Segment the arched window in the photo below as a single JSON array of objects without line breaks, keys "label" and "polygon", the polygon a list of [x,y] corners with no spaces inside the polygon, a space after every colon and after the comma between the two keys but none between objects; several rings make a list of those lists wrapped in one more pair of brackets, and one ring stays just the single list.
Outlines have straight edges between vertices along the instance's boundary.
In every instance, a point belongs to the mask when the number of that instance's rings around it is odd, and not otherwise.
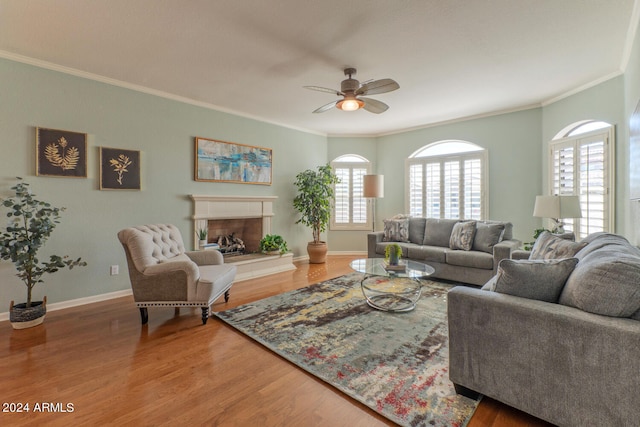
[{"label": "arched window", "polygon": [[332,215],[330,227],[333,230],[370,230],[372,227],[371,213],[368,207],[367,199],[363,197],[363,176],[369,173],[371,168],[370,162],[364,157],[352,154],[347,154],[334,159],[331,163],[333,170],[340,179],[339,183],[335,185],[335,201],[332,211]]},{"label": "arched window", "polygon": [[614,158],[614,127],[604,121],[584,120],[565,127],[550,143],[549,171],[550,175],[550,192],[554,195],[579,195],[583,218],[563,219],[566,231],[573,231],[578,239],[584,238],[589,234],[600,231],[614,231],[614,185],[615,181],[613,164]]},{"label": "arched window", "polygon": [[487,215],[486,184],[487,156],[486,150],[479,146],[470,142],[455,140],[432,143],[414,152],[406,161],[406,178],[408,193],[406,199],[406,210],[413,216],[418,216],[434,218],[444,218],[485,219]]}]

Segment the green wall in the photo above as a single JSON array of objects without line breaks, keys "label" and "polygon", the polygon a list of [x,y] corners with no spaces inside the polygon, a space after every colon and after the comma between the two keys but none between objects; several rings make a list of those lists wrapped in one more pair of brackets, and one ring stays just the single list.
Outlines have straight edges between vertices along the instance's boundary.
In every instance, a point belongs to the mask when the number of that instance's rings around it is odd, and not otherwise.
[{"label": "green wall", "polygon": [[[153,223],[173,223],[179,227],[189,248],[193,246],[192,203],[187,195],[276,195],[272,231],[285,237],[296,256],[306,255],[306,244],[312,234],[306,227],[293,224],[296,218],[291,205],[296,190],[292,184],[297,173],[327,162],[327,138],[126,89],[7,60],[0,61],[0,197],[8,197],[16,176],[25,178],[39,197],[55,205],[67,208],[58,227],[43,250],[43,254],[66,254],[83,257],[88,263],[87,267],[58,272],[45,278],[45,284],[37,288],[34,296],[39,298],[46,294],[49,302],[53,303],[130,289],[123,249],[115,236],[120,229],[130,226]],[[273,148],[273,186],[197,182],[193,180],[194,136],[199,136]],[[88,179],[35,177],[35,130],[37,126],[88,133]],[[141,150],[142,191],[99,191],[98,150],[100,146]],[[11,262],[0,262],[0,312],[8,311],[9,301],[23,302],[26,295],[25,286],[18,280]],[[109,276],[109,265],[119,264],[121,273],[116,276]]]}]

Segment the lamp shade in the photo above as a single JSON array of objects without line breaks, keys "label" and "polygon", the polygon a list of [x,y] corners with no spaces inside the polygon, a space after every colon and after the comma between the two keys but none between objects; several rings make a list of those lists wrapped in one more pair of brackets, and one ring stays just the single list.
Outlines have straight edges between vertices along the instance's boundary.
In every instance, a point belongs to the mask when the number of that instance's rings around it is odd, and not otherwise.
[{"label": "lamp shade", "polygon": [[533,217],[539,217],[556,219],[571,218],[582,218],[582,213],[580,203],[579,196],[561,196],[555,195],[553,196],[536,196]]},{"label": "lamp shade", "polygon": [[384,175],[363,175],[363,197],[368,198],[380,198],[384,197]]}]

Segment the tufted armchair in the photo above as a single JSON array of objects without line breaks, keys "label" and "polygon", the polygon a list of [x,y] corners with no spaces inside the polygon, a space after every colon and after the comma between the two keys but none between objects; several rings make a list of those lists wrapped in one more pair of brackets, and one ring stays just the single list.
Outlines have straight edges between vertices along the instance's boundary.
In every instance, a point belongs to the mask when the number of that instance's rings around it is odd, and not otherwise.
[{"label": "tufted armchair", "polygon": [[146,324],[148,320],[147,308],[155,306],[170,307],[201,307],[203,325],[207,322],[210,305],[224,293],[225,303],[229,298],[229,290],[233,283],[237,268],[233,265],[225,264],[222,254],[215,250],[207,251],[186,251],[180,232],[177,227],[168,224],[141,226],[123,229],[118,234],[118,239],[124,247],[134,299],[141,312],[142,324]]}]

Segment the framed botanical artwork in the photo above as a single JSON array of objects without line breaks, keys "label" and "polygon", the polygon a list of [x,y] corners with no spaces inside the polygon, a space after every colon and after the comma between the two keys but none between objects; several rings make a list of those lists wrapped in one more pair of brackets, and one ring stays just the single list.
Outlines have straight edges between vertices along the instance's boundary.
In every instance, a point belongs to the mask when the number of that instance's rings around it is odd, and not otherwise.
[{"label": "framed botanical artwork", "polygon": [[195,137],[195,181],[201,181],[272,185],[272,149],[197,137]]},{"label": "framed botanical artwork", "polygon": [[74,177],[87,178],[87,134],[62,130],[42,128],[38,127],[36,130],[36,176]]},{"label": "framed botanical artwork", "polygon": [[100,147],[100,190],[140,190],[141,186],[140,171],[140,151]]}]

